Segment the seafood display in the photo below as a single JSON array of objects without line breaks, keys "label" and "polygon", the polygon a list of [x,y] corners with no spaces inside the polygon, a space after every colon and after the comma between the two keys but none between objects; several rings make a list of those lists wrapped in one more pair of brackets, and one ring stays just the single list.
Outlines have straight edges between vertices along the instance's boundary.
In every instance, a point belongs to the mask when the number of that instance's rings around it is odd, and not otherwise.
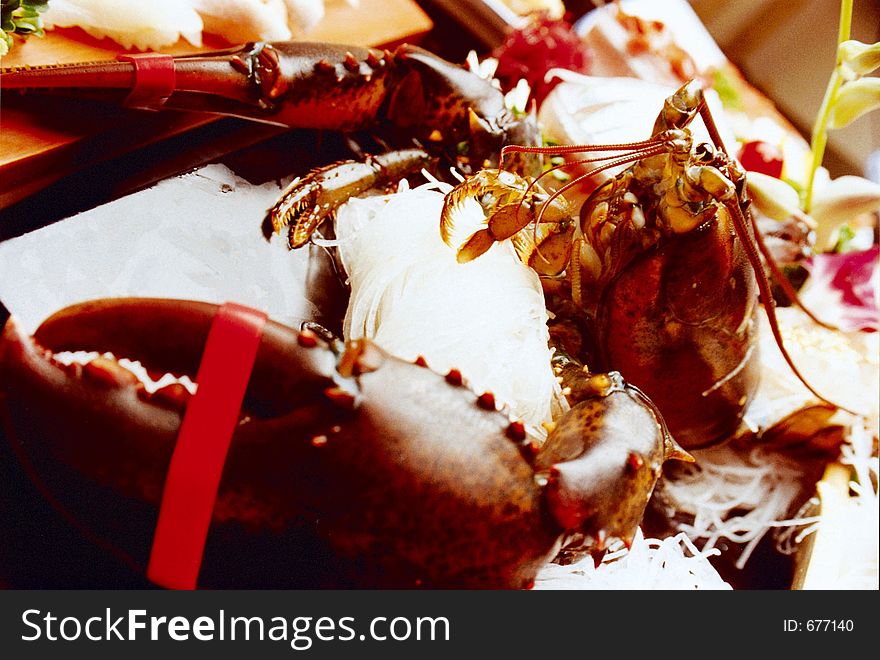
[{"label": "seafood display", "polygon": [[[769,285],[758,253],[768,253],[749,215],[744,172],[725,152],[698,85],[691,81],[668,98],[654,126],[652,140],[629,144],[539,148],[506,146],[504,152],[548,153],[613,153],[575,161],[575,165],[606,161],[548,195],[535,180],[511,179],[510,173],[483,171],[477,184],[470,180],[460,186],[485,201],[486,227],[470,235],[458,248],[458,260],[466,262],[483,254],[496,241],[513,238],[525,262],[550,278],[565,273],[564,300],[557,311],[574,306],[581,318],[572,318],[594,336],[589,361],[609,369],[612,365],[641,387],[660,405],[674,434],[687,448],[705,445],[729,436],[736,429],[757,385],[758,363],[754,348],[757,289],[761,291],[773,333],[794,372],[798,370],[785,351],[775,319]],[[629,163],[635,164],[591,192],[575,219],[557,200],[563,193],[609,167]],[[700,113],[716,143],[695,145],[686,126]],[[452,192],[440,228],[449,243],[461,193]],[[778,277],[779,284],[792,291],[785,277]]]},{"label": "seafood display", "polygon": [[[256,237],[276,239],[328,273],[347,300],[346,317],[295,328],[269,321],[263,331],[213,506],[198,582],[204,587],[532,588],[540,574],[558,580],[569,564],[622,557],[635,541],[634,565],[647,547],[698,555],[699,528],[671,543],[644,540],[645,513],[655,494],[656,509],[692,513],[690,490],[725,452],[759,442],[792,458],[791,483],[837,457],[846,441],[837,416],[869,415],[803,368],[775,308],[781,294],[818,324],[770,249],[752,209],[750,177],[723,140],[699,80],[687,80],[657,108],[641,139],[610,144],[544,144],[535,113],[514,106],[497,83],[412,45],[385,51],[330,44],[255,42],[226,51],[179,57],[151,53],[110,62],[2,69],[2,92],[81,94],[136,107],[218,113],[289,127],[344,131],[382,151],[316,168],[289,182],[263,217],[248,218]],[[199,360],[218,308],[205,302],[144,298],[87,301],[55,312],[29,337],[11,316],[0,339],[0,416],[11,451],[53,508],[93,543],[145,575],[177,439],[201,390]],[[800,410],[783,419],[762,419],[750,436],[765,363],[762,334],[791,378],[809,393]],[[148,374],[195,380],[193,389],[176,382],[152,391],[117,360],[139,360]],[[68,351],[110,351],[77,364],[60,357]],[[774,515],[787,516],[800,486],[793,487]],[[708,143],[691,131],[695,122],[704,124]],[[664,486],[664,470],[681,480]]]}]

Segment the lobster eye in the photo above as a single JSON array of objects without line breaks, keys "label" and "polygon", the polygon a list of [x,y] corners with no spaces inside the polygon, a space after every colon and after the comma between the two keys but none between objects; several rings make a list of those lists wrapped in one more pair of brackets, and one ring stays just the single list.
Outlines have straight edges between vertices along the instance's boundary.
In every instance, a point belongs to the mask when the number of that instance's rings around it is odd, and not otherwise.
[{"label": "lobster eye", "polygon": [[715,156],[715,151],[712,145],[704,142],[696,146],[694,150],[694,155],[697,160],[704,163],[712,162]]}]

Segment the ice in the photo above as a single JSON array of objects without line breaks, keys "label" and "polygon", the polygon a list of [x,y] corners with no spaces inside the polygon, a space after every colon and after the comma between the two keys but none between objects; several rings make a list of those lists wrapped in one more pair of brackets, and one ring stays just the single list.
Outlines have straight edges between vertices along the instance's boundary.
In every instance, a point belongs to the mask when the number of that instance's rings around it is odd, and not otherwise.
[{"label": "ice", "polygon": [[233,301],[266,311],[272,318],[295,327],[312,316],[308,293],[304,291],[308,251],[288,252],[281,236],[269,243],[263,238],[260,226],[266,210],[282,192],[278,184],[251,185],[222,165],[209,165],[191,173],[162,181],[157,185],[0,244],[0,298],[27,331],[33,331],[46,316],[67,305],[100,297],[134,296],[200,300],[218,303]]}]

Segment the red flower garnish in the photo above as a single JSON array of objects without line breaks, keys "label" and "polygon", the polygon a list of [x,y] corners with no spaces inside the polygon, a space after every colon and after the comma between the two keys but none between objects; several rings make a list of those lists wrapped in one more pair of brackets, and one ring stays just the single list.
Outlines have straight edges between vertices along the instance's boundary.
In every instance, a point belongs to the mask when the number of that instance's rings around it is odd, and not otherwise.
[{"label": "red flower garnish", "polygon": [[783,167],[783,155],[781,149],[773,144],[761,141],[752,141],[744,144],[739,155],[739,159],[744,169],[760,173],[777,178],[781,178]]},{"label": "red flower garnish", "polygon": [[552,68],[563,68],[579,73],[588,73],[590,60],[589,48],[573,31],[570,24],[563,20],[551,19],[544,15],[539,15],[524,27],[511,33],[504,42],[492,55],[499,60],[496,76],[506,91],[515,87],[520,79],[524,79],[529,83],[533,97],[539,105],[559,81],[555,80],[548,83],[544,80],[546,73]]},{"label": "red flower garnish", "polygon": [[[844,330],[850,331],[859,330],[880,331],[880,310],[878,304],[880,281],[880,247],[875,246],[867,250],[837,254],[823,254],[815,255],[805,263],[811,274],[810,283],[811,299],[816,299],[816,293],[820,294],[820,298],[825,299],[824,293],[828,293],[829,300],[837,299],[838,307],[835,322]],[[823,310],[819,309],[816,311],[821,317]]]}]

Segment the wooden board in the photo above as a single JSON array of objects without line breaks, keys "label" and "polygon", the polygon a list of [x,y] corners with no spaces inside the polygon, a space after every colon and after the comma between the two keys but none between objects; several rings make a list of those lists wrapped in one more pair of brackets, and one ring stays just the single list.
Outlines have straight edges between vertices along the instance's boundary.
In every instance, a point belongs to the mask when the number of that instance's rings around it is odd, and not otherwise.
[{"label": "wooden board", "polygon": [[[5,94],[0,105],[0,210],[87,166],[126,154],[158,141],[178,136],[217,120],[209,116],[175,112],[153,113],[102,106],[92,103],[78,103],[59,98]],[[344,43],[361,46],[392,46],[404,41],[417,41],[433,27],[430,18],[411,0],[360,0],[355,8],[341,2],[328,3],[326,16],[309,36],[309,40]],[[2,59],[2,67],[114,59],[124,49],[108,39],[96,40],[77,28],[48,31],[44,39],[32,38],[24,42],[17,40],[11,53]],[[222,43],[208,35],[201,50],[182,40],[163,52],[179,54],[224,47]],[[240,141],[230,140],[230,144],[241,146]]]}]

